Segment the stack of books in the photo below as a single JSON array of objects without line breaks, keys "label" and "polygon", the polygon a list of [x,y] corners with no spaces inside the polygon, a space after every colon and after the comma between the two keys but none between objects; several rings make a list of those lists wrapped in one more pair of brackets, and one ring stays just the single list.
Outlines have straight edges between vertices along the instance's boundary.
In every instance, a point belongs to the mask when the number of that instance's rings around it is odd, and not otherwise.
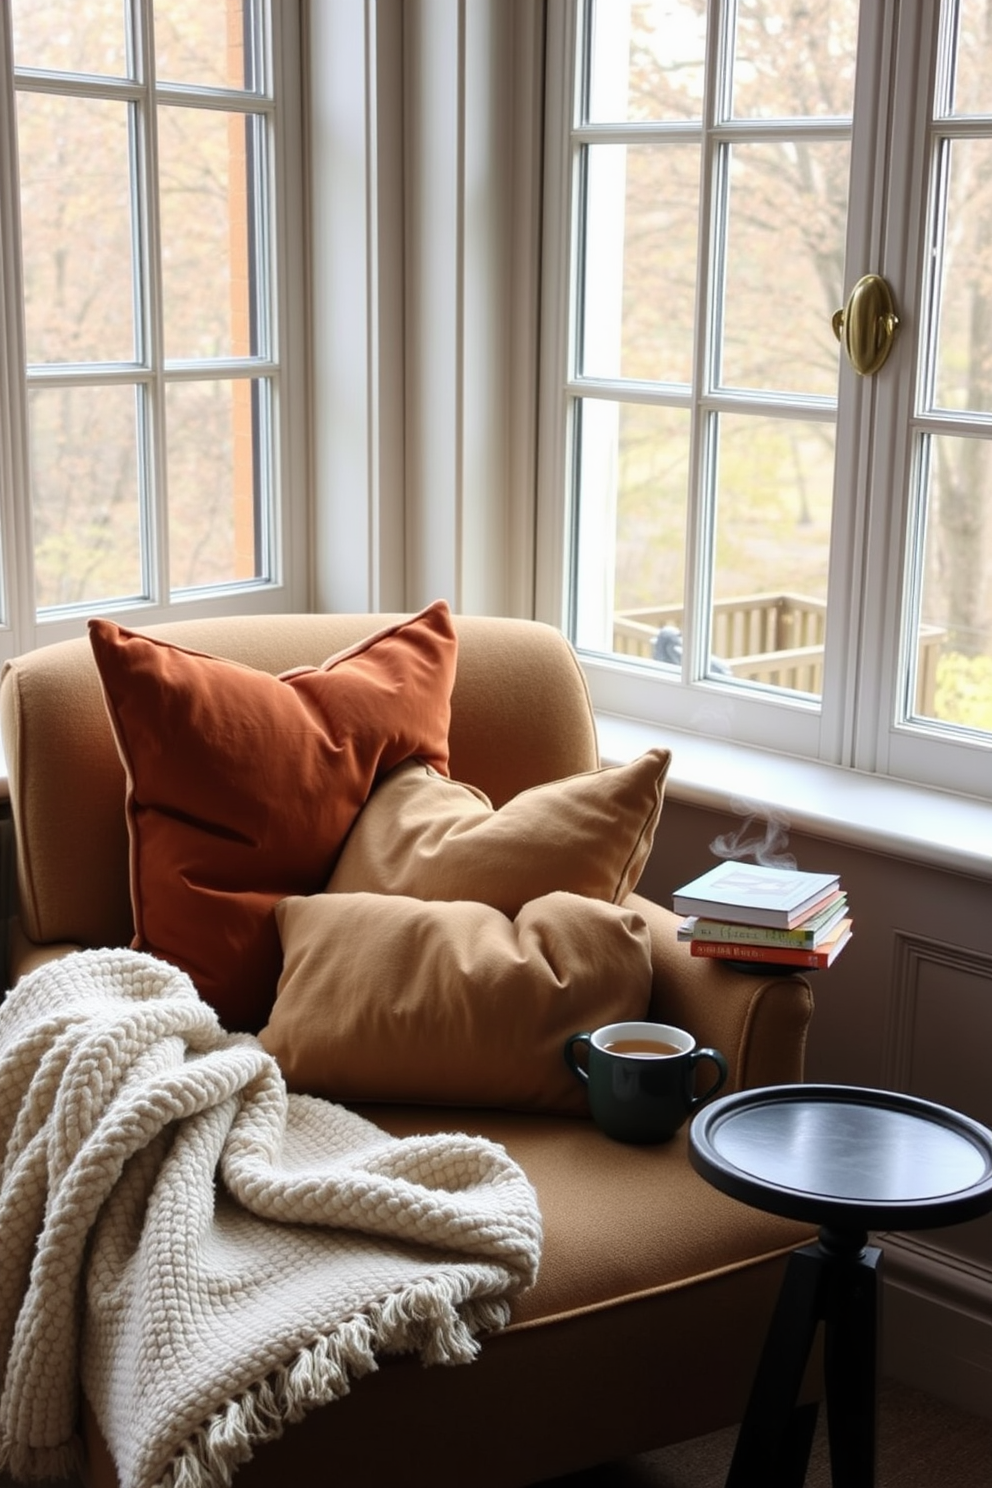
[{"label": "stack of books", "polygon": [[690,944],[691,954],[753,965],[790,966],[813,969],[830,967],[851,937],[853,929],[846,895],[839,884],[839,876],[726,860],[678,890],[673,897],[673,908],[683,917],[677,936]]}]

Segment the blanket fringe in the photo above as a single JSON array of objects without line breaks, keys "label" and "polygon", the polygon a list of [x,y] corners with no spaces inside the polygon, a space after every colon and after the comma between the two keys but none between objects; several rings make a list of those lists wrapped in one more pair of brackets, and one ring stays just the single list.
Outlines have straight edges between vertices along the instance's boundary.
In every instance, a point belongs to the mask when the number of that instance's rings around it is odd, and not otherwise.
[{"label": "blanket fringe", "polygon": [[418,1353],[424,1366],[438,1363],[452,1365],[470,1362],[480,1350],[476,1333],[501,1330],[509,1320],[509,1304],[497,1298],[479,1298],[466,1301],[456,1298],[457,1278],[434,1278],[409,1292],[392,1295],[301,1351],[294,1359],[215,1412],[181,1446],[154,1488],[228,1488],[238,1467],[251,1458],[257,1446],[280,1437],[287,1424],[300,1420],[308,1411],[347,1396],[353,1382],[377,1370],[377,1354]]}]

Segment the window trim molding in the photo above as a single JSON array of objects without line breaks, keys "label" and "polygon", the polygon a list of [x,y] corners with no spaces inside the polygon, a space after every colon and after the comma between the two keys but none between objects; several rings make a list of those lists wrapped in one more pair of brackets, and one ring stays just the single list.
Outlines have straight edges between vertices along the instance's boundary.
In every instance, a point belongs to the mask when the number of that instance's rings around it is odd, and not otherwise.
[{"label": "window trim molding", "polygon": [[[566,480],[566,451],[572,440],[570,402],[558,360],[562,347],[571,366],[571,290],[561,265],[568,262],[568,246],[576,204],[569,143],[563,121],[574,116],[568,89],[572,63],[563,60],[574,57],[577,43],[576,7],[567,0],[547,0],[547,55],[549,62],[545,84],[545,202],[542,233],[541,349],[538,478],[539,498],[536,525],[535,618],[559,626],[564,613],[566,564],[572,543],[569,503],[563,499]],[[563,59],[552,66],[551,59]]]},{"label": "window trim molding", "polygon": [[0,230],[0,521],[2,528],[3,607],[0,616],[0,658],[7,659],[34,642],[35,620],[23,575],[31,572],[31,530],[29,502],[17,500],[17,492],[27,490],[28,452],[25,370],[26,347],[23,314],[23,288],[19,255],[14,246],[20,239],[20,207],[17,181],[16,102],[13,87],[2,80],[13,78],[12,14],[9,6],[0,7],[0,223],[7,223],[6,230]]}]

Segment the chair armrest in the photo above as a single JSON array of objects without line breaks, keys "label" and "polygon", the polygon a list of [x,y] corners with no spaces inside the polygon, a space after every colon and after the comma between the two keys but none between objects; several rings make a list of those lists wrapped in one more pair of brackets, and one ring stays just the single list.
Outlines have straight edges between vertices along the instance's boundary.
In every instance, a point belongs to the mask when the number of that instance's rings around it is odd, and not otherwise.
[{"label": "chair armrest", "polygon": [[676,931],[679,919],[673,912],[635,893],[625,903],[643,916],[650,928],[653,982],[649,1017],[687,1029],[701,1046],[716,1047],[728,1060],[729,1076],[724,1092],[769,1084],[800,1082],[803,1076],[806,1035],[814,1004],[808,980],[800,974],[781,975],[740,972],[721,961],[691,956],[688,944],[677,940]]},{"label": "chair armrest", "polygon": [[80,944],[68,942],[55,942],[40,944],[33,942],[24,934],[19,918],[15,917],[9,922],[8,933],[7,962],[5,985],[10,989],[25,975],[43,965],[83,949]]}]

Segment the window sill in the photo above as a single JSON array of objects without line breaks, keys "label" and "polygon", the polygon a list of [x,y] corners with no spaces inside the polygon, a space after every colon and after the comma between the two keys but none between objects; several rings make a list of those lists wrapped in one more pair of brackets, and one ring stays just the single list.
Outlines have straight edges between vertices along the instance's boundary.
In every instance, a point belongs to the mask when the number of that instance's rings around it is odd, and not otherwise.
[{"label": "window sill", "polygon": [[786,818],[789,829],[992,881],[992,804],[817,762],[766,752],[718,738],[708,738],[604,713],[596,714],[603,763],[623,763],[652,747],[670,747],[673,755],[665,792],[673,799],[716,810],[770,811]]}]

